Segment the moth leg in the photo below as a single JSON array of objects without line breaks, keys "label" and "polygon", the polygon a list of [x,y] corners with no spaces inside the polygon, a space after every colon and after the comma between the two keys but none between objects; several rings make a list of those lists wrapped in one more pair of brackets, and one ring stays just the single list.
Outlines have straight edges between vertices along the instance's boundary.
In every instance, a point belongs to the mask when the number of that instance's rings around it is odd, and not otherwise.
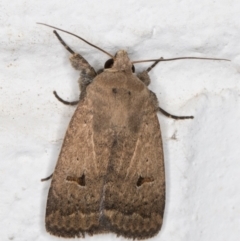
[{"label": "moth leg", "polygon": [[157,111],[160,111],[162,113],[166,116],[170,118],[177,119],[175,120],[182,119],[192,119],[195,117],[191,116],[176,116],[169,113],[160,107],[159,106],[158,100],[154,92],[150,91],[150,97],[155,107],[156,112]]},{"label": "moth leg", "polygon": [[46,181],[52,178],[53,174],[53,172],[51,175],[45,178],[41,179],[42,183],[44,181]]},{"label": "moth leg", "polygon": [[95,70],[94,69],[81,55],[74,52],[63,40],[57,32],[58,31],[54,30],[54,33],[62,45],[72,54],[70,57],[70,62],[74,69],[81,71],[79,81],[79,85],[81,92],[85,92],[86,87],[91,83],[96,76],[97,75]]},{"label": "moth leg", "polygon": [[97,75],[93,67],[79,54],[74,54],[70,57],[70,61],[72,65],[76,70],[80,70],[80,77],[78,81],[81,92],[85,92],[87,86],[92,83],[93,80],[96,76]]},{"label": "moth leg", "polygon": [[164,58],[162,56],[160,59],[156,61],[146,70],[138,74],[137,75],[138,78],[147,86],[149,85],[151,81],[148,73],[149,72]]},{"label": "moth leg", "polygon": [[137,74],[137,76],[147,87],[149,85],[151,81],[149,75],[147,71],[146,70],[142,72]]},{"label": "moth leg", "polygon": [[160,107],[158,107],[158,109],[161,113],[170,118],[177,119],[175,120],[182,119],[192,119],[195,117],[193,116],[176,116],[169,113],[164,110]]},{"label": "moth leg", "polygon": [[146,71],[149,72],[162,60],[165,58],[161,57],[151,65]]},{"label": "moth leg", "polygon": [[66,105],[77,105],[79,102],[79,100],[70,102],[68,101],[63,100],[61,97],[60,98],[56,91],[53,91],[54,96],[61,102]]}]

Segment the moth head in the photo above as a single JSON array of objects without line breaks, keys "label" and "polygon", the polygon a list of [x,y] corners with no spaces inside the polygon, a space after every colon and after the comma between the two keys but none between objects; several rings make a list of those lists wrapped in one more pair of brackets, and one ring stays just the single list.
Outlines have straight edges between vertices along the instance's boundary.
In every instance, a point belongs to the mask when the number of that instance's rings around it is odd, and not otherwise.
[{"label": "moth head", "polygon": [[133,72],[134,74],[135,69],[133,65],[128,56],[127,52],[124,50],[119,50],[115,55],[113,59],[111,59],[107,60],[104,66],[105,69],[110,69],[108,68],[114,69],[118,71]]}]

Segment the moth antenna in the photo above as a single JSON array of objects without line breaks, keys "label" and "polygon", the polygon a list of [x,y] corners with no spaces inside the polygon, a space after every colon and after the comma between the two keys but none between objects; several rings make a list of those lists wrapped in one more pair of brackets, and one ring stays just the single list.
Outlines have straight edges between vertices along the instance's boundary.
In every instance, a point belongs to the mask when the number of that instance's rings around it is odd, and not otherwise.
[{"label": "moth antenna", "polygon": [[149,72],[164,58],[162,57],[158,60],[156,60],[149,68],[148,67],[146,71]]},{"label": "moth antenna", "polygon": [[[79,36],[65,30],[46,24],[42,23],[36,23],[38,24],[46,26],[51,28],[56,29],[58,30],[66,33],[76,37],[80,39],[89,45],[103,52],[112,58],[114,58],[114,56],[104,50],[99,47],[96,47],[98,46],[92,44],[86,40]],[[60,42],[61,42],[61,41],[59,38]]]},{"label": "moth antenna", "polygon": [[173,58],[165,59],[162,57],[158,58],[160,59],[143,60],[137,61],[132,61],[132,64],[139,63],[148,62],[152,62],[152,61],[156,62],[152,64],[146,71],[148,72],[152,70],[159,62],[166,61],[180,60],[185,59],[193,59],[210,60],[217,60],[230,61],[232,60],[217,58],[212,58],[196,57],[183,57]]},{"label": "moth antenna", "polygon": [[157,61],[158,64],[158,62],[167,61],[171,61],[185,59],[195,59],[210,60],[217,60],[230,61],[232,60],[227,59],[217,58],[213,58],[197,57],[183,57],[171,58],[165,59],[162,57],[158,59],[143,60],[137,61],[132,61],[132,64],[138,63],[149,62]]}]

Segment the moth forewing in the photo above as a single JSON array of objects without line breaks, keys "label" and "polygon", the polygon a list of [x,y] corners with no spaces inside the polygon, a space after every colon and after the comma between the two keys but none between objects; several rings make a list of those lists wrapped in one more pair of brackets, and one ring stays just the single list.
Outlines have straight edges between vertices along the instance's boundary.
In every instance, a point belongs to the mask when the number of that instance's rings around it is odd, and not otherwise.
[{"label": "moth forewing", "polygon": [[131,63],[125,51],[119,51],[113,66],[97,76],[88,84],[69,125],[53,176],[47,203],[46,222],[46,228],[53,235],[64,237],[84,237],[84,233],[93,234],[108,232],[114,232],[125,237],[140,239],[154,236],[160,229],[162,224],[165,200],[165,185],[163,155],[159,123],[157,116],[156,98],[143,82],[131,72]]}]

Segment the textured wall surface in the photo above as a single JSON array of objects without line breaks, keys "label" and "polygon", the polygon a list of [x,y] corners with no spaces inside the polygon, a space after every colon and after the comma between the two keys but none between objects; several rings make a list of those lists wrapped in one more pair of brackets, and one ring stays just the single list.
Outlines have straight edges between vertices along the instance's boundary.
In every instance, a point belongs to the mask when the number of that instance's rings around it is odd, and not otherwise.
[{"label": "textured wall surface", "polygon": [[[0,225],[0,240],[36,241],[62,240],[45,233],[44,219],[47,196],[50,182],[40,183],[40,179],[49,175],[53,172],[65,133],[67,126],[75,108],[66,106],[57,101],[51,92],[55,90],[66,100],[77,100],[79,93],[77,82],[79,73],[72,69],[68,60],[69,55],[52,33],[52,29],[36,24],[36,22],[47,23],[65,29],[81,36],[96,45],[114,54],[119,49],[126,49],[132,60],[137,60],[163,57],[167,58],[185,56],[228,58],[233,62],[218,61],[186,60],[161,63],[150,72],[151,80],[150,89],[156,93],[161,107],[175,115],[194,115],[194,120],[173,120],[159,114],[163,139],[165,156],[167,195],[164,222],[161,232],[151,240],[172,241],[191,241],[224,240],[238,241],[240,236],[240,147],[240,43],[240,24],[239,20],[240,2],[236,0],[171,1],[167,0],[79,1],[75,0],[65,1],[54,0],[48,1],[11,1],[1,0],[0,5],[1,12],[0,21],[1,62],[0,67]],[[101,68],[109,57],[71,36],[61,33],[61,35],[72,48],[83,55],[96,69]],[[87,236],[85,240],[125,240],[113,234]],[[149,63],[135,65],[136,72],[148,67]]]}]

